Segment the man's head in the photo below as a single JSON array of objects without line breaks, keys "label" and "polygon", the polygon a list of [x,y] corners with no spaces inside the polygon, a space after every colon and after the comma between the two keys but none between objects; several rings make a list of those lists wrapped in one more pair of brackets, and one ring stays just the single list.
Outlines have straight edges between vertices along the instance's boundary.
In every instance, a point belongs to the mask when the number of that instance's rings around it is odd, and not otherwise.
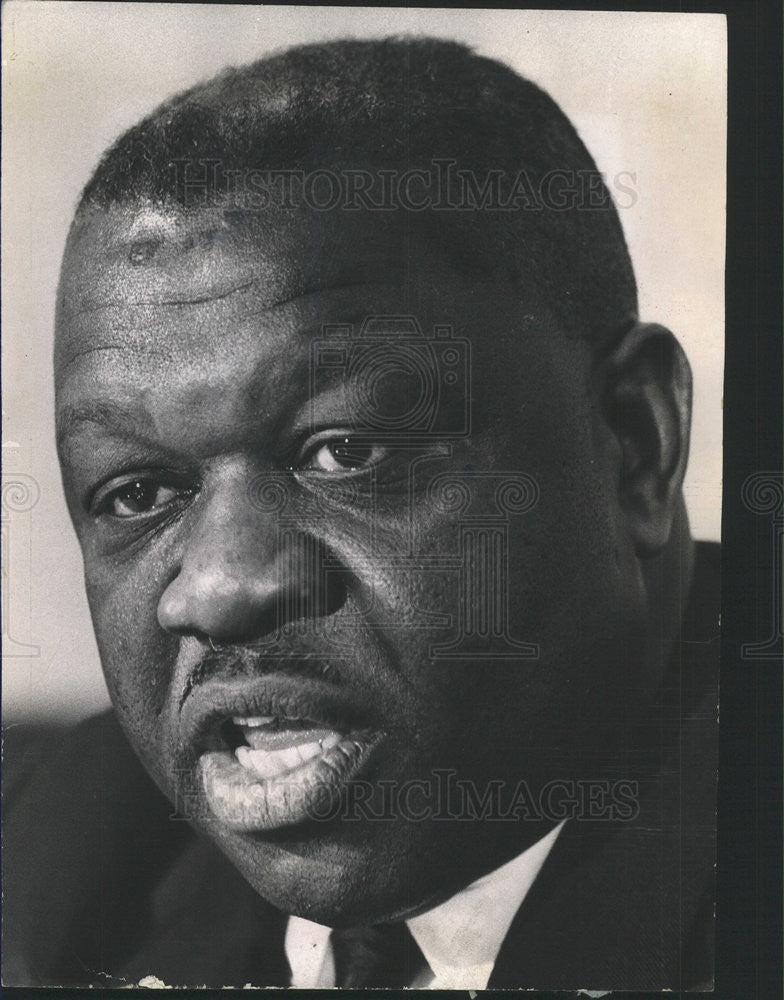
[{"label": "man's head", "polygon": [[[236,71],[174,99],[116,142],[86,187],[66,249],[58,306],[56,365],[59,441],[67,496],[84,554],[88,595],[112,701],[132,744],[162,788],[215,839],[262,895],[283,909],[329,923],[375,922],[423,909],[534,841],[553,818],[511,811],[504,822],[480,821],[469,806],[495,786],[509,798],[522,780],[535,797],[552,781],[590,778],[639,721],[658,685],[677,629],[690,548],[680,489],[688,446],[689,376],[683,353],[667,330],[637,324],[634,281],[617,215],[609,202],[553,199],[552,178],[595,178],[595,166],[569,123],[548,96],[507,69],[448,42],[392,40],[307,46]],[[434,169],[450,179],[422,205],[422,177]],[[338,185],[341,198],[328,209],[312,178]],[[381,188],[358,198],[358,177],[380,180]],[[476,207],[484,183],[501,203]]]}]

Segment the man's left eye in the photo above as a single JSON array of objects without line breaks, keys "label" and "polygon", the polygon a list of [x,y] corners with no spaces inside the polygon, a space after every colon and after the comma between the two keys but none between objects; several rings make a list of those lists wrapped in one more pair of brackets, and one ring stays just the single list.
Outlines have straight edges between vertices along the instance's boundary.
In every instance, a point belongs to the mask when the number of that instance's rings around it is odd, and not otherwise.
[{"label": "man's left eye", "polygon": [[128,518],[141,515],[169,504],[179,496],[180,491],[150,478],[139,478],[129,480],[114,488],[106,491],[98,499],[96,505],[97,512],[119,518]]},{"label": "man's left eye", "polygon": [[333,472],[344,472],[361,471],[375,466],[387,456],[388,450],[377,443],[345,437],[323,441],[312,449],[303,467],[306,471]]}]

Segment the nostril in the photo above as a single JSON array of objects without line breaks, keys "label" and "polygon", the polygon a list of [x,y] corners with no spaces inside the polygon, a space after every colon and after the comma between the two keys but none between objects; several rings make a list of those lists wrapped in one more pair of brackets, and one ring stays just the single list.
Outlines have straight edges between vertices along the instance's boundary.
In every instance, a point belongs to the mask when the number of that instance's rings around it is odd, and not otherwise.
[{"label": "nostril", "polygon": [[324,589],[324,596],[323,607],[320,612],[321,615],[326,616],[332,615],[341,609],[346,602],[348,594],[347,585],[343,573],[335,571],[327,574]]}]

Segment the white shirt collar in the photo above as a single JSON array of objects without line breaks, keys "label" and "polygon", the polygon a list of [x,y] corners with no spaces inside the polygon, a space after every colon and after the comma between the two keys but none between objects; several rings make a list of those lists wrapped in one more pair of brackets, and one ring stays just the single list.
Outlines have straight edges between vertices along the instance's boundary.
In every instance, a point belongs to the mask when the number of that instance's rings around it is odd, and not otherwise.
[{"label": "white shirt collar", "polygon": [[291,987],[303,989],[332,988],[336,985],[334,958],[329,938],[333,929],[297,916],[290,916],[287,924],[284,945],[285,954],[291,969]]},{"label": "white shirt collar", "polygon": [[514,918],[550,851],[562,827],[561,823],[533,845],[509,862],[474,882],[442,904],[407,921],[410,930],[432,971],[432,975],[412,985],[448,989],[485,989],[504,939]]},{"label": "white shirt collar", "polygon": [[[479,879],[440,905],[406,922],[430,969],[410,985],[421,988],[481,990],[486,988],[499,951],[514,917],[542,867],[562,827],[561,823],[540,840],[509,862]],[[289,917],[285,940],[285,951],[292,970],[291,986],[302,988],[329,988],[335,985],[334,961],[329,940],[331,929],[299,917]]]}]

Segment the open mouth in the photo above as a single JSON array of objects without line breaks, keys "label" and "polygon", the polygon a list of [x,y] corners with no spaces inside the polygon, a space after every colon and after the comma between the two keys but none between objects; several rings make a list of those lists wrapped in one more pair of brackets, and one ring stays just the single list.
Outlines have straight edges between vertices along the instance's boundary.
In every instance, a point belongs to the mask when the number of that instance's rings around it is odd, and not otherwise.
[{"label": "open mouth", "polygon": [[282,718],[273,716],[235,717],[222,725],[222,736],[233,751],[237,762],[247,770],[265,780],[291,775],[310,762],[326,755],[346,739],[334,730],[307,719]]},{"label": "open mouth", "polygon": [[[215,819],[238,831],[267,831],[308,821],[333,820],[346,784],[356,776],[382,738],[382,733],[356,728],[348,723],[336,723],[315,719],[294,707],[281,707],[282,698],[272,698],[267,707],[276,714],[256,714],[235,704],[219,715],[214,701],[201,723],[209,722],[207,738],[202,740],[202,746],[209,746],[199,755],[197,769],[210,812]],[[218,703],[230,700],[219,698]]]}]

